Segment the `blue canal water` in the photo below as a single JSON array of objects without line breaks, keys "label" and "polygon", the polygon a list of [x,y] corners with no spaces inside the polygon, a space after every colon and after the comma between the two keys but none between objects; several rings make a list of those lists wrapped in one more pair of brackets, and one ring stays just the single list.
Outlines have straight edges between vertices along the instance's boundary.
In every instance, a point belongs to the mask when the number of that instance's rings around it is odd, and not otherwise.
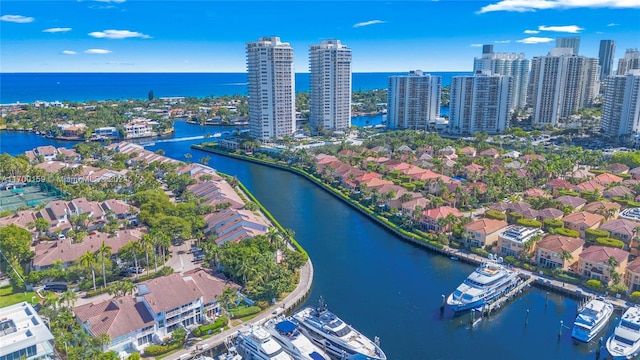
[{"label": "blue canal water", "polygon": [[[570,327],[576,315],[577,305],[575,301],[552,293],[547,296],[543,291],[533,288],[486,320],[481,321],[473,331],[469,327],[467,314],[453,319],[448,313],[441,315],[439,309],[442,294],[448,295],[473,270],[473,266],[437,255],[402,241],[373,223],[357,212],[304,179],[288,172],[211,154],[210,165],[222,172],[235,175],[243,182],[285,227],[293,229],[299,242],[309,253],[315,268],[313,288],[307,303],[316,305],[319,297],[323,296],[331,309],[349,323],[370,337],[378,336],[390,360],[473,359],[520,359],[524,360],[553,359],[581,360],[595,359],[596,344],[575,344],[570,337]],[[0,151],[16,155],[40,145],[71,146],[75,143],[54,141],[31,133],[15,132],[0,132]],[[170,142],[156,142],[149,150],[164,149],[167,156],[185,161],[185,154],[190,153],[194,162],[209,154],[188,148],[202,139]],[[175,138],[191,137],[221,130],[177,122]],[[559,337],[560,320],[567,326]],[[528,326],[525,322],[526,310],[530,310]]]}]

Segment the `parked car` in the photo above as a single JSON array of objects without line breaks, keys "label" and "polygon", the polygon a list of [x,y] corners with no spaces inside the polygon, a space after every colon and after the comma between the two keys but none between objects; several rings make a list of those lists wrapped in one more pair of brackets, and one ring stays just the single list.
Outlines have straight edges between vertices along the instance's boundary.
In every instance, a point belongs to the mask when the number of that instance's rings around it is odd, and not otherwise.
[{"label": "parked car", "polygon": [[145,269],[141,267],[132,267],[128,269],[130,272],[136,274],[140,274],[144,273]]},{"label": "parked car", "polygon": [[44,290],[48,291],[59,292],[64,292],[68,290],[68,286],[66,284],[62,283],[49,283],[45,284]]},{"label": "parked car", "polygon": [[119,272],[119,276],[126,277],[128,277],[132,275],[132,271],[129,269],[124,269]]}]

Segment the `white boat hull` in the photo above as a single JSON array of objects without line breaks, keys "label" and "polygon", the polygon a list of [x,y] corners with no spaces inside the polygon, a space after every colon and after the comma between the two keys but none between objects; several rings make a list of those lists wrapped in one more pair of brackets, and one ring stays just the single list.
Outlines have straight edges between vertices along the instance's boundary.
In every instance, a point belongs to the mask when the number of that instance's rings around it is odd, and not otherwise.
[{"label": "white boat hull", "polygon": [[597,334],[601,332],[605,327],[613,313],[613,305],[606,303],[601,320],[596,324],[588,331],[583,330],[581,327],[577,326],[577,319],[572,330],[572,338],[584,342],[589,342],[595,338]]}]

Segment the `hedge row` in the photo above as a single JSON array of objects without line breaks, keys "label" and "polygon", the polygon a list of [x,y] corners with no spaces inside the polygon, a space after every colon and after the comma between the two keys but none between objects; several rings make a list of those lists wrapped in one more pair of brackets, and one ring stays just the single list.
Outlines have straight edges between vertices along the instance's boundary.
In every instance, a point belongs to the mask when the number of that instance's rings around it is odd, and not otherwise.
[{"label": "hedge row", "polygon": [[192,331],[194,336],[199,337],[203,335],[208,334],[214,333],[218,330],[222,328],[228,323],[228,319],[225,315],[217,319],[212,323],[208,325],[203,325],[196,328]]},{"label": "hedge row", "polygon": [[154,279],[160,277],[169,275],[173,273],[174,269],[173,268],[168,266],[165,266],[159,270],[155,272],[150,273],[146,275],[142,275],[134,279],[134,282],[142,282],[147,280]]},{"label": "hedge row", "polygon": [[179,348],[183,346],[184,345],[180,342],[173,342],[166,345],[151,345],[146,348],[145,348],[144,352],[146,356],[158,356]]},{"label": "hedge row", "polygon": [[604,237],[600,237],[596,239],[596,244],[598,245],[623,249],[625,244],[623,241],[613,238]]},{"label": "hedge row", "polygon": [[106,293],[109,291],[109,287],[105,287],[107,288],[99,288],[95,290],[90,290],[86,292],[85,298],[87,298],[95,296]]},{"label": "hedge row", "polygon": [[262,310],[259,306],[250,306],[248,307],[238,307],[230,310],[229,313],[235,318],[240,318],[256,314]]}]

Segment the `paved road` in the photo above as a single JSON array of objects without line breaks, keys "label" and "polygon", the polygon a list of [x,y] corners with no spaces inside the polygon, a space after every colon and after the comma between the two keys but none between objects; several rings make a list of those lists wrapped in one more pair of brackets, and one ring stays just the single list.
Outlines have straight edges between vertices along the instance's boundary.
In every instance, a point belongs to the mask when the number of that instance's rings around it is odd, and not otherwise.
[{"label": "paved road", "polygon": [[[294,291],[285,298],[282,302],[275,305],[244,324],[251,324],[262,323],[278,314],[291,308],[301,299],[305,297],[311,288],[313,277],[313,267],[310,259],[301,269],[300,282]],[[172,354],[164,358],[167,360],[181,360],[194,358],[197,354],[195,349],[200,346],[207,345],[208,350],[223,343],[237,333],[238,329],[243,325],[240,325],[213,336],[196,344],[189,348]]]}]

